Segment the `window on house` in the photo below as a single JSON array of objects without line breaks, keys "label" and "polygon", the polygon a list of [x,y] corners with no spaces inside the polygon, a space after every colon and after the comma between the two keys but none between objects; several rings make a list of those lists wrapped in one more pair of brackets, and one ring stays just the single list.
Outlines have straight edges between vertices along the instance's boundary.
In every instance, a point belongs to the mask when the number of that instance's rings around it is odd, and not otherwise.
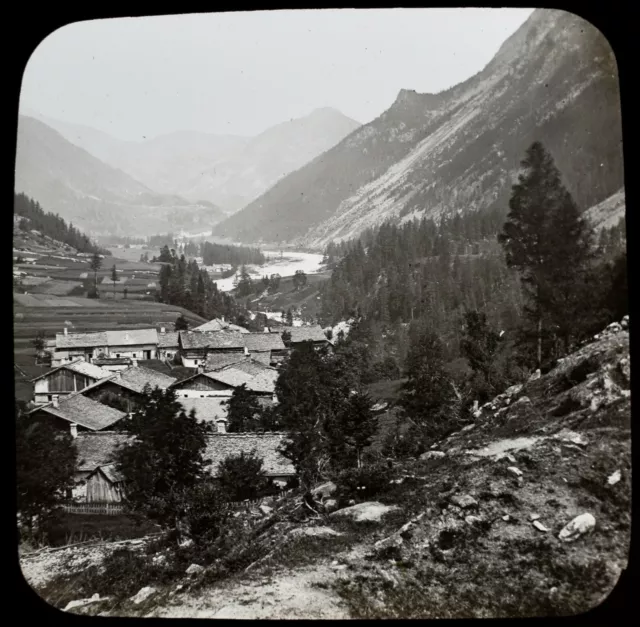
[{"label": "window on house", "polygon": [[198,359],[194,360],[194,364],[197,365],[198,365],[198,360],[196,360]]},{"label": "window on house", "polygon": [[137,358],[137,353],[133,353],[133,358]]},{"label": "window on house", "polygon": [[48,397],[47,395],[48,401],[52,401],[53,398],[52,395],[48,395]]},{"label": "window on house", "polygon": [[120,358],[121,355],[119,353],[115,355],[117,356],[115,357]]}]

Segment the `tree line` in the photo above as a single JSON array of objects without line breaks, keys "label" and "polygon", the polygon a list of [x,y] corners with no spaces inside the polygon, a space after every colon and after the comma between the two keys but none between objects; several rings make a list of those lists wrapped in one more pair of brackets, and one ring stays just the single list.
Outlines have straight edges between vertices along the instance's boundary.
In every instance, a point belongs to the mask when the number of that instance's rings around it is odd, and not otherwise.
[{"label": "tree line", "polygon": [[74,227],[72,223],[67,224],[63,218],[52,212],[45,212],[39,203],[33,200],[23,193],[14,194],[14,214],[22,217],[19,223],[19,228],[24,231],[36,230],[46,236],[75,248],[78,252],[97,253],[107,256],[112,254],[99,246],[85,234]]}]

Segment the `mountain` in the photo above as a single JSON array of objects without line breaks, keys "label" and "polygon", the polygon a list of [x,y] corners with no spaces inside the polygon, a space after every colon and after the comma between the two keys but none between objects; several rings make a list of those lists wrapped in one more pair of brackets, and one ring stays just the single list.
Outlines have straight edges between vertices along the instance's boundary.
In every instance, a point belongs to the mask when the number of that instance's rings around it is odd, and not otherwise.
[{"label": "mountain", "polygon": [[286,243],[322,249],[328,242],[350,238],[387,219],[400,221],[419,216],[435,217],[448,213],[507,208],[511,187],[527,146],[540,139],[551,152],[579,206],[590,207],[610,196],[623,187],[620,105],[615,57],[603,36],[585,20],[563,11],[539,9],[503,44],[494,58],[482,71],[457,86],[438,94],[422,94],[402,89],[393,105],[376,120],[359,128],[334,147],[286,177],[238,213],[217,224],[214,233],[242,242]]},{"label": "mountain", "polygon": [[183,229],[208,229],[225,214],[217,207],[209,202],[193,203],[175,195],[160,195],[122,171],[107,164],[67,140],[58,132],[38,119],[20,115],[18,126],[15,191],[24,193],[63,218],[93,235],[108,234],[145,235]]},{"label": "mountain", "polygon": [[331,148],[361,125],[333,108],[322,108],[314,111],[307,116],[282,123],[268,129],[248,142],[238,150],[232,151],[217,161],[205,171],[197,173],[181,190],[181,194],[188,198],[208,198],[232,211],[239,209],[262,194],[279,180]]},{"label": "mountain", "polygon": [[125,172],[158,193],[177,195],[195,202],[207,200],[230,212],[240,209],[264,192],[282,177],[299,168],[333,146],[358,127],[359,123],[330,108],[321,108],[304,117],[279,124],[252,138],[230,135],[217,135],[192,131],[180,131],[141,141],[122,141],[89,127],[64,122],[36,115],[41,120],[59,132],[70,142],[80,147],[106,163]]}]

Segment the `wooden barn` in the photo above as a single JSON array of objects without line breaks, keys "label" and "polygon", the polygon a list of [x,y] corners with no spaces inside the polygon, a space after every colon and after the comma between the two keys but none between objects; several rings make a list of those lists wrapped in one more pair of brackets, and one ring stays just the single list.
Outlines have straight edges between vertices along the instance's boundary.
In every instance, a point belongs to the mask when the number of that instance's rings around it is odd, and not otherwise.
[{"label": "wooden barn", "polygon": [[124,498],[124,483],[122,475],[118,472],[114,464],[107,464],[96,468],[86,479],[86,503],[120,503]]},{"label": "wooden barn", "polygon": [[83,359],[79,359],[73,362],[59,366],[31,380],[34,385],[34,403],[41,405],[53,401],[55,396],[60,400],[68,395],[79,391],[104,378],[109,377],[112,373],[96,365],[87,362]]}]

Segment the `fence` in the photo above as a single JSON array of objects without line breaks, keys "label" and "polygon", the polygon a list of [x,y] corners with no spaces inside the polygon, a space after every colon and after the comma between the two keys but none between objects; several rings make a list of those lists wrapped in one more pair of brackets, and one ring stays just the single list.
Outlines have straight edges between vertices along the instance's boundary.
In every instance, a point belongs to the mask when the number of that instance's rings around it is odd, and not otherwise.
[{"label": "fence", "polygon": [[110,502],[100,503],[93,502],[89,503],[82,503],[66,504],[62,506],[65,512],[73,514],[91,514],[114,515],[122,514],[125,509],[123,503],[114,503]]}]

